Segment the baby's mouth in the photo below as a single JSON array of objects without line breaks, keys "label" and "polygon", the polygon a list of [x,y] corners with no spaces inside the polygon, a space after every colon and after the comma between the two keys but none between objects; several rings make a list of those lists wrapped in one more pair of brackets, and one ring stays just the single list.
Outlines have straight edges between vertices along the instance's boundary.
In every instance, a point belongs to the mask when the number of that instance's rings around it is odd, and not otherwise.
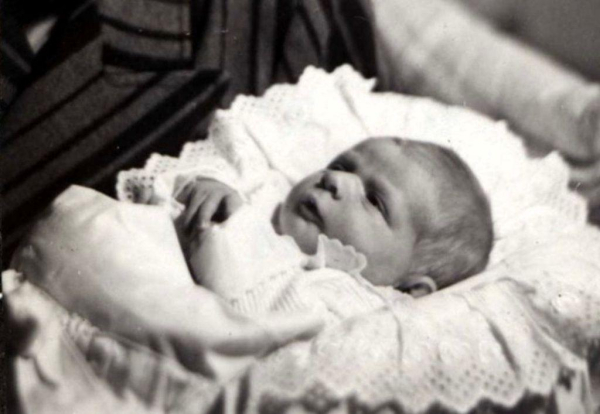
[{"label": "baby's mouth", "polygon": [[306,220],[315,224],[320,227],[321,227],[323,223],[323,219],[319,210],[319,208],[315,198],[311,195],[307,196],[298,204],[298,214]]}]

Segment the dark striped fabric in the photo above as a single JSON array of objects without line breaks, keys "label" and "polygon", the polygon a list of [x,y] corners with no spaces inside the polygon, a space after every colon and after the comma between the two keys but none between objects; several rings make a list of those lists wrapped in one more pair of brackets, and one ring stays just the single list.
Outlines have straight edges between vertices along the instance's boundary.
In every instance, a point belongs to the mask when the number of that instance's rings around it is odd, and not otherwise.
[{"label": "dark striped fabric", "polygon": [[30,75],[33,58],[33,54],[21,28],[12,10],[6,2],[0,2],[0,123],[4,114],[15,97]]},{"label": "dark striped fabric", "polygon": [[113,65],[142,71],[157,70],[172,70],[192,67],[192,34],[190,6],[190,0],[105,0],[101,2],[100,16],[104,40],[104,62]]},{"label": "dark striped fabric", "polygon": [[[104,0],[97,3],[84,3],[59,41],[54,41],[44,53],[48,56],[46,70],[37,69],[33,83],[26,88],[10,108],[3,122],[1,151],[4,253],[10,253],[34,216],[71,183],[82,184],[113,195],[115,174],[120,170],[140,166],[152,151],[177,155],[184,141],[204,136],[213,109],[228,106],[236,94],[261,94],[274,82],[294,82],[308,64],[330,69],[349,61],[367,76],[376,76],[376,67],[370,26],[357,0]],[[74,46],[65,52],[65,44]]]},{"label": "dark striped fabric", "polygon": [[[357,0],[306,0],[300,1],[278,0],[204,0],[200,1],[180,0],[104,0],[100,3],[104,48],[103,63],[112,67],[140,70],[165,70],[192,67],[198,70],[220,70],[230,75],[231,84],[223,105],[228,104],[236,93],[262,94],[273,82],[294,82],[307,65],[312,65],[332,69],[343,63],[350,62],[367,76],[376,76],[376,70],[373,41],[367,15]],[[152,18],[160,14],[160,19]]]}]

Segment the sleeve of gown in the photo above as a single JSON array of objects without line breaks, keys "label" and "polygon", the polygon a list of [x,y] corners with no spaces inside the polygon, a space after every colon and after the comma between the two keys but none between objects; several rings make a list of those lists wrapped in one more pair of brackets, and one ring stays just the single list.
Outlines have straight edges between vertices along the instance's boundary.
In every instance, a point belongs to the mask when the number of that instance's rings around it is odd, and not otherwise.
[{"label": "sleeve of gown", "polygon": [[593,161],[600,157],[600,86],[587,80],[548,57],[508,36],[498,32],[483,20],[455,2],[439,0],[406,0],[383,2],[364,0],[370,3],[377,35],[381,71],[380,81],[384,87],[432,97],[457,105],[466,105],[494,117],[508,120],[514,129],[524,134],[534,144],[541,144],[578,160]]}]

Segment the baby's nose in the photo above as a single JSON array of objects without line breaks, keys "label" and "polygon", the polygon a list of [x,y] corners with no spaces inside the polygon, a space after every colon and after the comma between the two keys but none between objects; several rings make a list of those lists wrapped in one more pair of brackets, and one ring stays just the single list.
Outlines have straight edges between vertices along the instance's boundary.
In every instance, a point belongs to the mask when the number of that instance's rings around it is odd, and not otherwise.
[{"label": "baby's nose", "polygon": [[335,199],[339,199],[339,190],[340,186],[339,179],[335,177],[334,172],[330,171],[325,171],[322,176],[318,186],[319,187],[331,193],[332,197]]},{"label": "baby's nose", "polygon": [[333,198],[339,200],[348,195],[355,186],[352,182],[352,175],[348,173],[340,171],[328,171],[330,170],[324,172],[318,187],[320,187],[329,192],[330,192]]}]

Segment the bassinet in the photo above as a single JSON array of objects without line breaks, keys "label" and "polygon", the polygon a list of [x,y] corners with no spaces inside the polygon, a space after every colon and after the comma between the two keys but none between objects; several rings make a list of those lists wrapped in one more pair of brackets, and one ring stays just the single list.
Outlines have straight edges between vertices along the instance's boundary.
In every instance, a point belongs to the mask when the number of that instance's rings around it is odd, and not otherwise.
[{"label": "bassinet", "polygon": [[[242,174],[250,174],[258,161],[247,157],[251,154],[268,161],[269,168],[281,168],[293,180],[322,164],[351,140],[366,136],[397,135],[445,144],[456,150],[475,171],[490,196],[497,239],[487,271],[469,281],[417,301],[393,303],[380,310],[326,329],[312,340],[287,345],[255,363],[232,381],[222,383],[185,367],[178,355],[155,354],[145,343],[134,343],[71,314],[27,280],[35,281],[65,306],[64,294],[52,290],[64,280],[75,280],[83,264],[62,255],[57,266],[44,266],[44,251],[60,252],[60,230],[52,241],[39,237],[30,240],[37,255],[17,254],[16,267],[25,280],[10,272],[4,275],[13,290],[6,295],[14,313],[44,326],[16,360],[16,368],[31,377],[19,376],[25,403],[43,410],[42,398],[54,398],[55,407],[96,410],[104,404],[120,412],[191,412],[236,410],[240,412],[508,412],[592,412],[596,409],[600,328],[600,232],[587,224],[584,200],[567,190],[568,170],[556,153],[540,159],[528,159],[520,142],[507,127],[462,108],[448,107],[427,99],[370,91],[374,85],[346,66],[328,74],[310,67],[296,85],[277,85],[260,98],[241,97],[215,120],[210,134],[233,134],[229,163]],[[179,158],[152,157],[145,169],[122,173],[117,190],[122,199],[133,201],[155,174],[203,159],[207,142],[187,144]],[[137,372],[129,370],[131,359],[145,360],[146,371]],[[284,167],[277,158],[293,152],[299,162]],[[162,266],[159,258],[144,257],[146,270]],[[100,299],[111,292],[97,292]],[[167,305],[156,303],[157,312]],[[105,228],[115,223],[100,221]]]}]

